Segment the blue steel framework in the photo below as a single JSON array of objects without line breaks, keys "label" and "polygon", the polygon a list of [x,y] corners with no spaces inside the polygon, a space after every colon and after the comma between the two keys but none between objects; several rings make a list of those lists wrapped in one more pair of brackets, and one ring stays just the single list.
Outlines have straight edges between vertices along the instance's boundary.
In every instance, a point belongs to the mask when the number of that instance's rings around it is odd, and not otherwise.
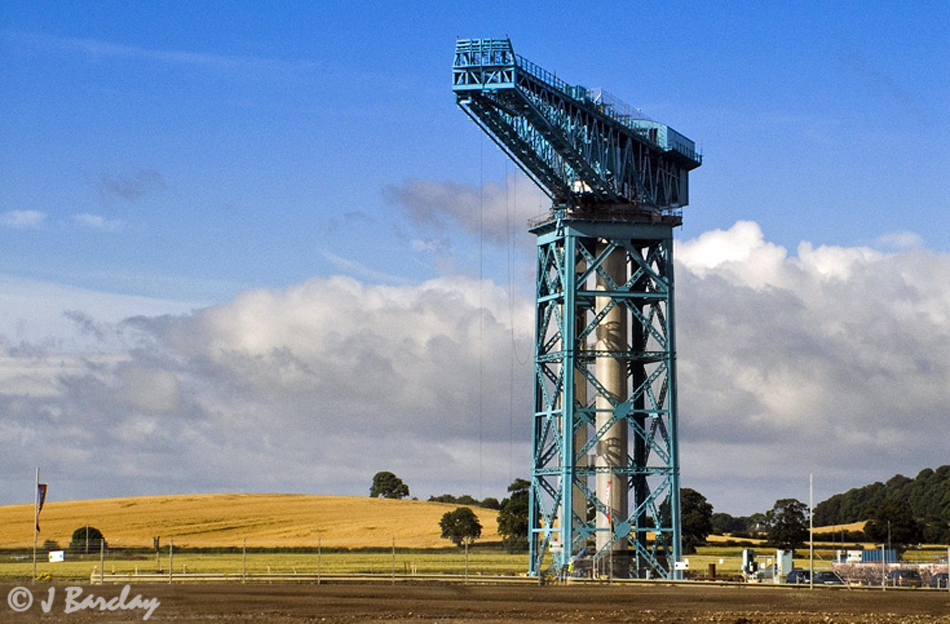
[{"label": "blue steel framework", "polygon": [[570,85],[514,53],[509,39],[457,40],[452,84],[459,105],[552,199],[552,211],[531,229],[538,236],[536,314],[534,435],[530,516],[530,574],[606,572],[612,576],[677,577],[673,562],[680,560],[679,467],[677,437],[672,232],[681,222],[680,208],[688,203],[688,172],[702,163],[693,143],[667,126],[651,120],[603,92]]}]

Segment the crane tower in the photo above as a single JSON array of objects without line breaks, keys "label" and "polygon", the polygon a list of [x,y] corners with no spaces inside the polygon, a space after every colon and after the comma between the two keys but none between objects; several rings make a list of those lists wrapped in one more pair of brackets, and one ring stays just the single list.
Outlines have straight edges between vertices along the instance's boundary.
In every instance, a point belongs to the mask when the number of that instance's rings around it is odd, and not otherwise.
[{"label": "crane tower", "polygon": [[550,212],[530,225],[537,238],[537,260],[533,435],[529,529],[531,575],[549,573],[636,578],[675,578],[680,574],[675,563],[681,559],[673,256],[673,229],[682,223],[681,208],[688,203],[688,172],[702,164],[694,143],[668,126],[652,120],[603,91],[572,85],[515,53],[509,39],[469,39],[456,41],[452,85],[458,104],[552,200]]}]

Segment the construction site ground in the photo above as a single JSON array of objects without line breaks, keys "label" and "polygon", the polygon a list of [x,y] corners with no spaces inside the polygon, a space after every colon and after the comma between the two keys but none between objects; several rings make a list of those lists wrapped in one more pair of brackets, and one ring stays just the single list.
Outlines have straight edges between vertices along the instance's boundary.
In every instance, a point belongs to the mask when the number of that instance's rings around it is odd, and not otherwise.
[{"label": "construction site ground", "polygon": [[[950,623],[950,592],[930,590],[819,588],[800,588],[761,586],[723,586],[701,583],[679,585],[645,584],[567,586],[444,584],[272,584],[204,583],[173,585],[149,583],[128,585],[75,585],[71,606],[66,600],[68,585],[0,585],[6,604],[0,603],[0,622],[19,623],[143,622],[144,609],[127,607],[136,599],[158,601],[148,621],[196,623],[219,622],[264,622],[276,624],[323,623],[331,624],[448,622],[488,624],[573,622],[668,623],[711,622],[733,624],[774,623]],[[113,600],[103,611],[90,601],[81,609],[83,599],[100,597]],[[32,592],[32,605],[24,610],[25,590]]]}]

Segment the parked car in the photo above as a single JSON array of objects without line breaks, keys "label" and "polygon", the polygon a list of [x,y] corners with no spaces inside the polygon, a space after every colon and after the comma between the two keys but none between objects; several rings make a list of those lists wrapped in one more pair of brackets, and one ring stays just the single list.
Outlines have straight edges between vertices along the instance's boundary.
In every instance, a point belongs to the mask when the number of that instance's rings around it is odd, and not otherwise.
[{"label": "parked car", "polygon": [[[814,577],[814,585],[842,585],[846,583],[836,572],[825,570],[823,571],[816,571]],[[810,570],[797,568],[791,571],[786,577],[786,584],[809,584],[810,578]]]},{"label": "parked car", "polygon": [[944,572],[934,574],[930,581],[930,588],[948,588],[948,573]]},{"label": "parked car", "polygon": [[910,569],[897,569],[888,573],[886,581],[886,586],[903,587],[907,587],[918,588],[922,586],[922,578],[918,571]]},{"label": "parked car", "polygon": [[844,585],[845,582],[838,573],[831,571],[819,571],[815,573],[814,584],[829,585]]}]

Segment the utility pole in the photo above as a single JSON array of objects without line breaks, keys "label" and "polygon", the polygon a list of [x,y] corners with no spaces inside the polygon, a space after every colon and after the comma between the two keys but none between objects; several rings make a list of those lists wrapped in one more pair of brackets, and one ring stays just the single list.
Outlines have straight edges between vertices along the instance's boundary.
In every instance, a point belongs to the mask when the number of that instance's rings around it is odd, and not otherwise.
[{"label": "utility pole", "polygon": [[32,583],[35,584],[37,577],[37,551],[38,531],[39,496],[40,470],[37,466],[34,489],[34,530],[33,553],[33,566]]},{"label": "utility pole", "polygon": [[808,585],[809,589],[815,589],[815,472],[809,472],[808,475]]}]

